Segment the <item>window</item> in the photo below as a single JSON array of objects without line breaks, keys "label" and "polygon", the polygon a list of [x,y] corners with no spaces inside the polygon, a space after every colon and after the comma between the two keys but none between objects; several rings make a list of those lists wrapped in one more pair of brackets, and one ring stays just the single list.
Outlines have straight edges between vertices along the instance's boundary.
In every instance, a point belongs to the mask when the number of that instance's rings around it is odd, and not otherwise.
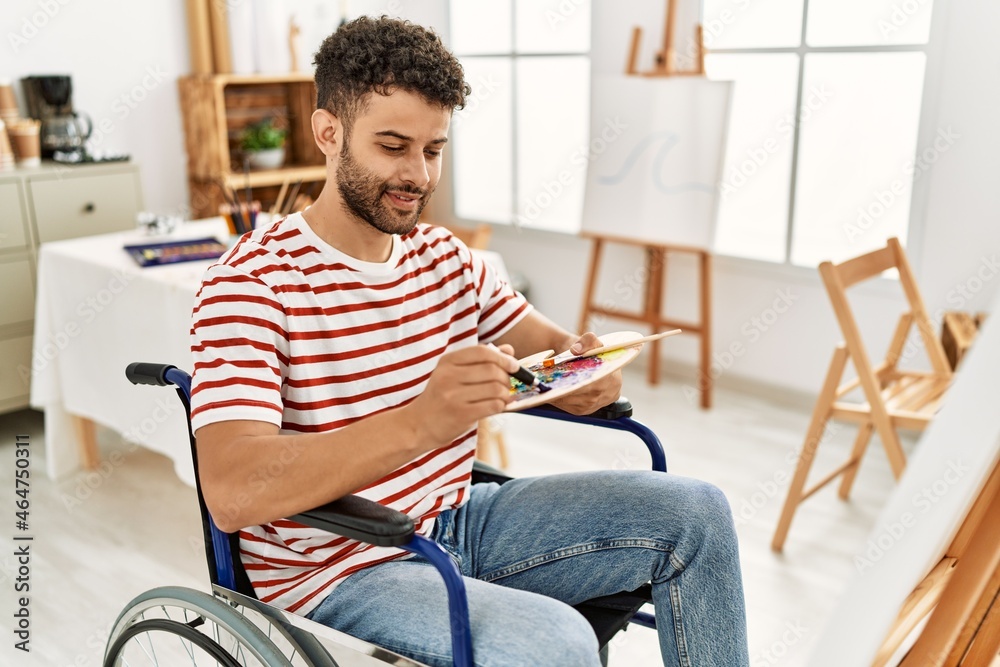
[{"label": "window", "polygon": [[811,267],[826,259],[838,261],[881,246],[888,236],[907,236],[912,188],[926,168],[917,140],[932,0],[705,0],[703,25],[708,54],[705,65],[710,78],[735,81],[729,134],[722,181],[716,248],[719,253]]},{"label": "window", "polygon": [[590,0],[544,4],[529,0],[454,0],[449,3],[451,48],[461,61],[474,92],[463,111],[456,112],[452,124],[453,144],[454,205],[457,218],[520,225],[544,229],[577,232],[581,218],[585,177],[585,162],[573,157],[588,143],[590,72]]}]

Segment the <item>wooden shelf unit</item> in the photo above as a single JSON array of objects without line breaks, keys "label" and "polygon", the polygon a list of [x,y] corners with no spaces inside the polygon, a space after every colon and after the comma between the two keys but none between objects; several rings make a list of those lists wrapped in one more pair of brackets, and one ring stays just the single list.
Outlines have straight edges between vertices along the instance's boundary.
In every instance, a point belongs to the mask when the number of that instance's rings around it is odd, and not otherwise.
[{"label": "wooden shelf unit", "polygon": [[272,117],[276,124],[287,129],[285,167],[269,170],[251,170],[249,178],[254,197],[266,208],[270,206],[283,182],[302,180],[304,185],[324,181],[326,176],[324,157],[313,141],[310,118],[315,107],[315,87],[311,75],[299,73],[267,75],[197,74],[179,78],[178,83],[184,131],[192,217],[199,218],[217,215],[220,204],[225,203],[218,184],[229,185],[242,191],[246,184],[239,147],[240,132],[248,125]]}]

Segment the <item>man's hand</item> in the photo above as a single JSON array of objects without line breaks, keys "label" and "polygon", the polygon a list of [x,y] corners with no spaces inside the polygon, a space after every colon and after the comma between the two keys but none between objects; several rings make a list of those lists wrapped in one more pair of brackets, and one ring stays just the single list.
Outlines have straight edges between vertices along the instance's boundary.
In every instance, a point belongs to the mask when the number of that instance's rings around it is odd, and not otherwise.
[{"label": "man's hand", "polygon": [[512,356],[513,348],[509,345],[502,345],[497,348],[484,345],[475,345],[442,355],[430,377],[424,391],[405,408],[415,420],[422,449],[429,450],[447,445],[467,431],[482,418],[500,413],[513,398],[510,392],[510,372],[517,370],[517,360]]},{"label": "man's hand", "polygon": [[[576,415],[585,415],[593,412],[619,399],[623,379],[619,369],[582,389],[552,403],[556,407]],[[569,348],[572,353],[581,354],[589,350],[598,348],[603,345],[595,333],[587,332],[578,338]]]}]

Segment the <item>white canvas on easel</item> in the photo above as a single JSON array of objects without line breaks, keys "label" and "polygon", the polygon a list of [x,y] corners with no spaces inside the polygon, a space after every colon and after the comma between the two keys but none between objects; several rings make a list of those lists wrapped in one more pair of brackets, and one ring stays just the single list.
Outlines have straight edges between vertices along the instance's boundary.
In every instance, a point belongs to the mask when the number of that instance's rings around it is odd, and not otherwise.
[{"label": "white canvas on easel", "polygon": [[[812,667],[870,666],[905,600],[947,549],[970,507],[1000,457],[1000,411],[996,410],[1000,391],[1000,317],[988,318],[969,354],[964,359],[943,408],[927,428],[908,464],[905,472],[865,544],[859,545],[856,563],[860,571],[847,586],[809,662]],[[1000,297],[990,312],[1000,313]]]},{"label": "white canvas on easel", "polygon": [[699,76],[654,77],[617,75],[594,76],[591,97],[591,139],[582,231],[610,237],[623,237],[652,244],[673,245],[710,249],[714,235],[731,97],[731,82],[709,81]]}]

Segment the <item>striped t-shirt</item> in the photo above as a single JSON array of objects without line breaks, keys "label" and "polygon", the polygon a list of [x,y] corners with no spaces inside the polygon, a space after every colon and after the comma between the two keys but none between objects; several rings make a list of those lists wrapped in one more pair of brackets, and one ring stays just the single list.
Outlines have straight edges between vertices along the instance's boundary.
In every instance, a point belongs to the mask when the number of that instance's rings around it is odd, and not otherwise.
[{"label": "striped t-shirt", "polygon": [[[298,213],[245,237],[206,272],[194,308],[191,334],[194,359],[192,419],[194,429],[223,420],[258,420],[278,425],[282,434],[333,431],[368,416],[408,403],[421,393],[439,358],[446,352],[496,339],[526,315],[532,307],[486,263],[443,228],[421,224],[405,235],[392,237],[391,255],[385,263],[363,262],[342,253],[319,238]],[[283,520],[240,531],[240,556],[260,599],[303,615],[315,608],[345,577],[370,565],[407,556],[401,549],[375,547]],[[355,493],[412,516],[419,534],[428,535],[439,512],[460,506],[467,498],[476,440],[474,427],[448,445],[423,455]],[[247,493],[267,479],[248,480]],[[275,458],[275,475],[284,463]]]}]

